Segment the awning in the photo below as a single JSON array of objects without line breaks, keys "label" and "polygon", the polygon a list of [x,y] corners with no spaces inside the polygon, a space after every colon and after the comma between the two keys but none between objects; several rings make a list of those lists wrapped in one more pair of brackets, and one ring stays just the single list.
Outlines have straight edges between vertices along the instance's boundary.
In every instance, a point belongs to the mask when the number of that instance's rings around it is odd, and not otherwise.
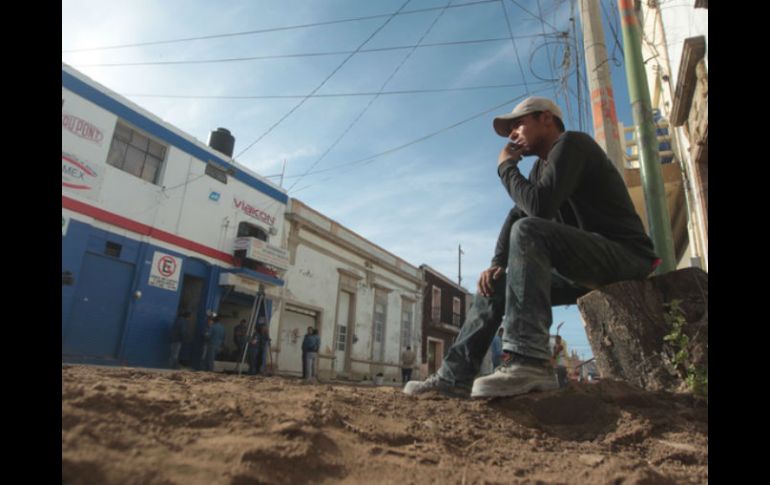
[{"label": "awning", "polygon": [[224,270],[220,273],[219,280],[219,285],[228,286],[233,286],[234,291],[248,295],[256,295],[259,289],[260,284],[267,286],[284,286],[285,282],[281,279],[273,276],[244,268],[236,268],[232,269]]}]

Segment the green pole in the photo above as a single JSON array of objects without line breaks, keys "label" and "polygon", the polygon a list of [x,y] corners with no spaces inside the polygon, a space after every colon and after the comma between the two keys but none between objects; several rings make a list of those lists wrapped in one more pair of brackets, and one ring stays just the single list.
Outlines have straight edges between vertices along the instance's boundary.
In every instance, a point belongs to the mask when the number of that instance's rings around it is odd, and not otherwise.
[{"label": "green pole", "polygon": [[655,273],[660,274],[672,271],[676,268],[675,253],[669,213],[665,193],[661,170],[655,124],[653,118],[647,79],[642,56],[641,41],[641,30],[634,6],[634,0],[618,0],[622,24],[626,74],[634,122],[637,127],[637,139],[639,148],[641,180],[645,196],[645,202],[649,226],[656,253],[663,261]]}]

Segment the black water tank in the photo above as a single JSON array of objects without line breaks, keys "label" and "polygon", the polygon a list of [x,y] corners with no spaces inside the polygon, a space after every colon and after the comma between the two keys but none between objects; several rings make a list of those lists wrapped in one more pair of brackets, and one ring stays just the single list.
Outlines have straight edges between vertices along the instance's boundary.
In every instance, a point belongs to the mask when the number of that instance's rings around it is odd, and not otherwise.
[{"label": "black water tank", "polygon": [[232,158],[234,147],[235,139],[227,129],[221,127],[216,130],[211,132],[208,142],[208,145],[212,148]]}]

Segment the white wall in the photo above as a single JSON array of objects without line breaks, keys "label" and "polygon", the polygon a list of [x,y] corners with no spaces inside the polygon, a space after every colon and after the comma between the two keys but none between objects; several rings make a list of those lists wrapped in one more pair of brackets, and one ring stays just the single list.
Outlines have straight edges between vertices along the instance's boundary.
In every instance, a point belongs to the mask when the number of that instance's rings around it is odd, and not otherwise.
[{"label": "white wall", "polygon": [[[355,324],[352,330],[358,339],[349,350],[352,359],[367,361],[372,361],[373,329],[375,286],[388,290],[385,336],[385,362],[398,366],[401,352],[401,324],[402,302],[404,297],[416,302],[412,306],[413,320],[412,347],[419,350],[420,283],[407,279],[393,271],[376,264],[367,269],[367,259],[334,241],[332,237],[326,238],[304,228],[298,232],[300,242],[296,249],[293,263],[285,275],[286,286],[285,299],[295,304],[304,304],[311,308],[323,308],[319,331],[321,338],[321,354],[330,354],[334,353],[334,344],[338,294],[340,283],[340,269],[360,277],[355,294]],[[377,366],[368,363],[352,362],[351,369],[354,374],[371,376]],[[397,377],[401,374],[398,367],[385,367],[385,376]],[[320,369],[330,370],[330,361],[322,359]]]},{"label": "white wall", "polygon": [[[97,172],[98,187],[91,192],[62,186],[62,194],[139,223],[171,233],[231,255],[239,222],[245,221],[269,231],[270,225],[251,216],[236,206],[235,198],[254,208],[273,216],[277,236],[270,236],[270,244],[283,247],[280,236],[283,232],[285,204],[230,176],[226,185],[204,174],[206,164],[162,140],[156,140],[167,146],[167,154],[156,185],[107,164],[106,161],[118,117],[65,88],[62,88],[63,115],[70,115],[85,120],[103,133],[99,143],[75,135],[68,129],[62,128],[62,152],[73,155]],[[212,190],[221,194],[217,202],[209,198]],[[195,139],[187,139],[205,147]]]}]

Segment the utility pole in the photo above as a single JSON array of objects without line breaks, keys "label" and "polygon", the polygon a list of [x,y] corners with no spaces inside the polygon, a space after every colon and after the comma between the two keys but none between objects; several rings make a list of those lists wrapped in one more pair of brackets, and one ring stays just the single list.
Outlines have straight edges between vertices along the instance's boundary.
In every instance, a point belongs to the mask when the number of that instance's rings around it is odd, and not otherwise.
[{"label": "utility pole", "polygon": [[675,270],[676,265],[674,247],[669,214],[661,171],[655,123],[653,118],[648,84],[641,47],[641,29],[633,0],[618,0],[622,24],[625,62],[629,96],[632,106],[633,119],[636,126],[640,161],[640,172],[645,198],[645,202],[650,230],[656,252],[663,261],[655,273],[660,274]]},{"label": "utility pole", "polygon": [[461,248],[461,245],[458,245],[458,286],[462,287],[461,286],[461,279],[462,281],[461,272],[461,257],[464,253]]},{"label": "utility pole", "polygon": [[599,4],[599,0],[579,0],[580,13],[583,30],[583,40],[594,127],[594,132],[597,143],[603,148],[623,176],[625,167],[624,155],[621,143],[613,91],[608,63],[607,52]]}]

